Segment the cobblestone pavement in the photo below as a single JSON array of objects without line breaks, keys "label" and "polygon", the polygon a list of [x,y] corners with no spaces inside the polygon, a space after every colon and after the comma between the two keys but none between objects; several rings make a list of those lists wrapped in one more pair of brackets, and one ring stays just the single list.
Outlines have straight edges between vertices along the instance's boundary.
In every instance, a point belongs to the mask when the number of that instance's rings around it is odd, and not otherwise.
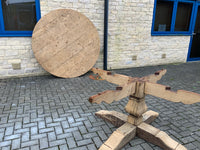
[{"label": "cobblestone pavement", "polygon": [[[5,79],[0,80],[0,149],[4,150],[11,149],[35,150],[40,149],[59,150],[96,150],[110,135],[116,128],[110,124],[98,118],[94,115],[95,112],[102,109],[119,111],[125,113],[124,108],[127,102],[128,98],[122,100],[111,104],[90,104],[87,99],[92,95],[105,90],[112,89],[116,86],[105,81],[94,81],[88,78],[89,73],[81,77],[70,79],[63,79],[52,76],[28,77],[27,78]],[[200,150],[200,103],[189,105],[185,105],[181,103],[174,103],[151,96],[147,96],[146,101],[149,109],[159,112],[160,116],[152,123],[152,125],[168,133],[171,137],[184,145],[190,150]],[[173,90],[182,89],[188,90],[200,93],[200,62],[195,62],[191,63],[167,65],[150,67],[144,67],[118,70],[114,70],[114,72],[132,76],[137,76],[141,77],[147,75],[163,68],[168,70],[167,74],[158,82],[162,84],[171,86]],[[157,150],[161,149],[137,137],[124,147],[123,150]]]}]

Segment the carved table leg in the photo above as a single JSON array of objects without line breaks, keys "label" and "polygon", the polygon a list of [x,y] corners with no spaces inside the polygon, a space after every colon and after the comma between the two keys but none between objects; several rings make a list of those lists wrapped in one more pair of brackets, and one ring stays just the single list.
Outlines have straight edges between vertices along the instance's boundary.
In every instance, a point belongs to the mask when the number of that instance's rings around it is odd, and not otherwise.
[{"label": "carved table leg", "polygon": [[157,145],[165,150],[187,150],[186,148],[168,136],[165,132],[161,131],[158,129],[150,125],[145,123],[141,123],[138,127],[137,125],[137,136],[147,141],[152,143],[153,144]]},{"label": "carved table leg", "polygon": [[106,142],[101,146],[99,150],[119,150],[124,146],[131,140],[135,137],[136,133],[136,126],[133,125],[129,123],[126,123],[123,125],[115,131],[112,134]]}]

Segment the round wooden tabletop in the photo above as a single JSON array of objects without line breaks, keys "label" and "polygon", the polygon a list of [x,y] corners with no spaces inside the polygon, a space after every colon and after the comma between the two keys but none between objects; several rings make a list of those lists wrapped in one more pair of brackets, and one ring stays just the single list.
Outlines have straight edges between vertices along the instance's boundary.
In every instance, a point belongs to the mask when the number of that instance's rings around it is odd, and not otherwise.
[{"label": "round wooden tabletop", "polygon": [[37,60],[44,69],[50,73],[54,75],[59,77],[68,78],[77,77],[86,73],[93,67],[97,60],[99,55],[100,49],[100,42],[98,32],[92,22],[84,15],[76,11],[68,9],[59,9],[53,11],[42,17],[36,25],[33,32],[32,39],[32,48],[35,56]]}]

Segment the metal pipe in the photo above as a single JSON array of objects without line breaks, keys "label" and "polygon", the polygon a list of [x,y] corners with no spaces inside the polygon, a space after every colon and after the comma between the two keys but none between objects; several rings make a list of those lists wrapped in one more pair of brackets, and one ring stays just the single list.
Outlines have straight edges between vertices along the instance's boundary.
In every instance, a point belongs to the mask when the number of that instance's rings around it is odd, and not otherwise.
[{"label": "metal pipe", "polygon": [[109,0],[105,0],[104,5],[105,5],[104,8],[104,70],[107,70],[107,55],[108,41],[108,20],[109,6]]}]

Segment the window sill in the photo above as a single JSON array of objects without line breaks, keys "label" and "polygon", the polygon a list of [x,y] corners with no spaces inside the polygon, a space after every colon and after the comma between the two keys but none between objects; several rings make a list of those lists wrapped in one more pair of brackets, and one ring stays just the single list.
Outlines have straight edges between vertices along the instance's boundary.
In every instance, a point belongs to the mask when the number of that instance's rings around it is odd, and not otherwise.
[{"label": "window sill", "polygon": [[191,36],[192,34],[193,33],[183,32],[151,32],[151,35],[154,36]]},{"label": "window sill", "polygon": [[8,34],[4,34],[0,33],[0,37],[32,37],[32,31],[31,33],[27,33],[17,34],[13,33],[12,35],[12,33]]}]

